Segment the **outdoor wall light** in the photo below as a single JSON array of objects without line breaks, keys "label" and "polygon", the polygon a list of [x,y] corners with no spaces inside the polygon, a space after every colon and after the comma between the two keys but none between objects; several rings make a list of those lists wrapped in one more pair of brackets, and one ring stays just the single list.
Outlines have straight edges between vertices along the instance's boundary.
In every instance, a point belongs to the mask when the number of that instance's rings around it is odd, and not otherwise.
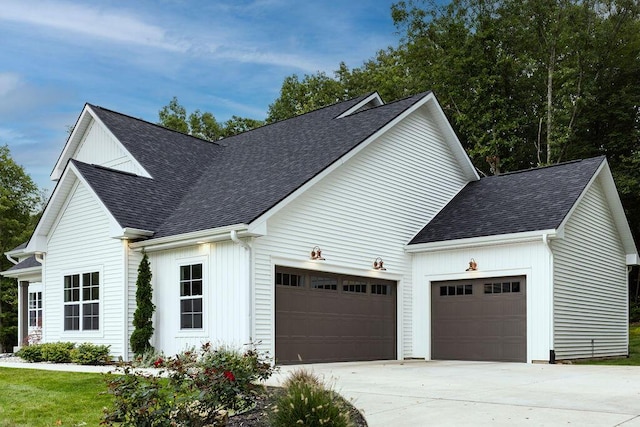
[{"label": "outdoor wall light", "polygon": [[319,247],[320,246],[314,246],[311,252],[310,257],[311,260],[326,260],[324,259],[326,258],[322,257],[321,250]]},{"label": "outdoor wall light", "polygon": [[465,270],[468,271],[475,271],[478,269],[478,265],[474,258],[471,258],[470,262],[469,263],[469,267]]},{"label": "outdoor wall light", "polygon": [[386,268],[384,268],[383,261],[380,257],[378,257],[374,260],[373,265],[373,269],[375,270],[386,271]]}]

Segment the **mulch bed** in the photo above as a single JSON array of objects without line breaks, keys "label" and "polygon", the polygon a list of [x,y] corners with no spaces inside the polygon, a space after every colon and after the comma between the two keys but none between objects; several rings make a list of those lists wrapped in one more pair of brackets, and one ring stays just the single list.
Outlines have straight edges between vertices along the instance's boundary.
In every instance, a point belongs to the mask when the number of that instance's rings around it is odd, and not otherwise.
[{"label": "mulch bed", "polygon": [[[256,406],[252,409],[246,412],[230,417],[227,426],[230,427],[269,427],[268,416],[271,408],[275,403],[277,395],[282,392],[282,388],[272,387],[268,387],[265,394],[258,397],[256,401]],[[367,423],[363,416],[352,404],[345,400],[346,404],[350,407],[350,411],[356,427],[368,427]]]}]

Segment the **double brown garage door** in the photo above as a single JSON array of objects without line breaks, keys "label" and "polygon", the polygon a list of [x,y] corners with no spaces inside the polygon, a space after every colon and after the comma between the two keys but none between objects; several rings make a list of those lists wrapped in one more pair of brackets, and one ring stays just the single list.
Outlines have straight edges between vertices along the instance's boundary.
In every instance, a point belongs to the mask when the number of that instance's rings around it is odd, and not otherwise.
[{"label": "double brown garage door", "polygon": [[396,282],[360,277],[282,268],[278,267],[275,272],[276,346],[276,361],[281,364],[396,359]]},{"label": "double brown garage door", "polygon": [[432,359],[490,361],[505,361],[526,362],[526,285],[524,277],[502,277],[496,278],[448,282],[432,282]]}]

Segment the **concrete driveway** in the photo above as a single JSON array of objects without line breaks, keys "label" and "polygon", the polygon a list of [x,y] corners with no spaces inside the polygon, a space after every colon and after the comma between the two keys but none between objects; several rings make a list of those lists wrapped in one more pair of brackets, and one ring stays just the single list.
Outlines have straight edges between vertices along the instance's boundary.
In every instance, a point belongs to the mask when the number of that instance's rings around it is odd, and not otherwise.
[{"label": "concrete driveway", "polygon": [[593,366],[443,361],[395,361],[321,364],[281,367],[281,371],[268,382],[273,385],[279,384],[289,371],[302,367],[309,368],[334,385],[335,389],[355,404],[364,414],[370,427],[389,426],[459,426],[463,425],[520,426],[640,426],[640,367]]}]

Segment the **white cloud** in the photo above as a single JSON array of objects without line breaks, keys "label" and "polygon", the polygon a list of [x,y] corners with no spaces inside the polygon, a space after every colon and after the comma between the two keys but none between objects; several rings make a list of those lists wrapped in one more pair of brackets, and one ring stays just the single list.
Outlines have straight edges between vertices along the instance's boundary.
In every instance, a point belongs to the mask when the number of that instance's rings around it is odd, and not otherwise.
[{"label": "white cloud", "polygon": [[76,4],[58,1],[30,1],[26,2],[11,2],[4,4],[0,9],[0,20],[17,22],[23,24],[46,27],[60,31],[73,33],[129,44],[148,46],[174,51],[184,51],[188,49],[188,45],[184,42],[169,38],[166,31],[162,28],[145,22],[134,16],[124,13],[81,4]]}]

